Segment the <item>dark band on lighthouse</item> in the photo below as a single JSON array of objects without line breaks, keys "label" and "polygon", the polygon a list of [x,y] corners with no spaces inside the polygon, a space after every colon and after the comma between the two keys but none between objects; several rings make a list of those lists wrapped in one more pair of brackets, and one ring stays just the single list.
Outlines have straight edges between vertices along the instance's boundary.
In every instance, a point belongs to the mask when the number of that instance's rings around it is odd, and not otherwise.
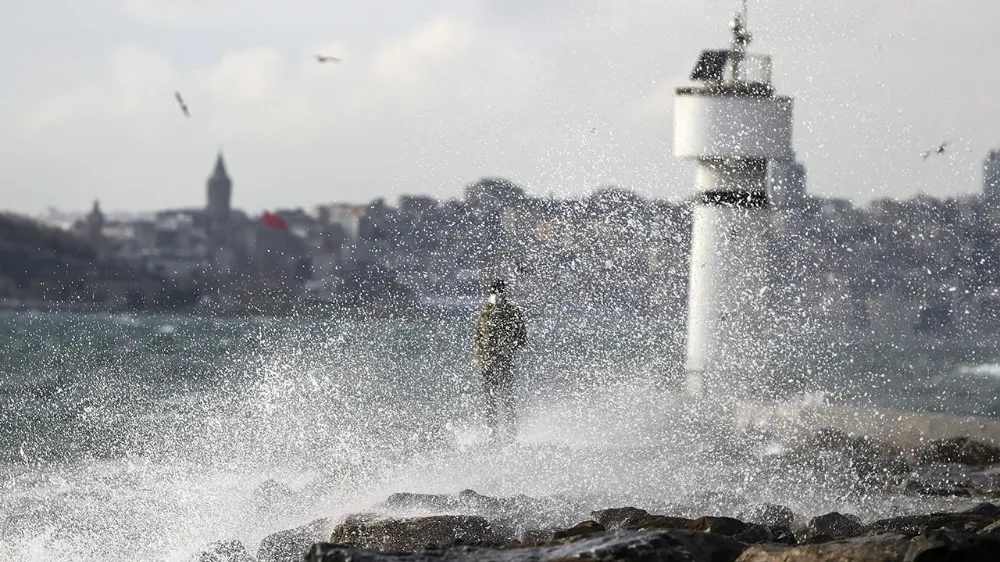
[{"label": "dark band on lighthouse", "polygon": [[698,202],[703,205],[718,206],[722,206],[747,209],[762,209],[770,207],[770,202],[766,192],[756,191],[734,190],[710,190],[701,193]]}]

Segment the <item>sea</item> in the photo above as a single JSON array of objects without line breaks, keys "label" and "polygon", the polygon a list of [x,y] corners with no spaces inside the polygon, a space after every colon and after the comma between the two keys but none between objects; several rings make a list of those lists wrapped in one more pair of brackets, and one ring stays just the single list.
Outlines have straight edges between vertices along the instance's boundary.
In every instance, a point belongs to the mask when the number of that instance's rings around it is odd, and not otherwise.
[{"label": "sea", "polygon": [[[484,429],[482,393],[471,356],[474,310],[411,313],[400,317],[286,318],[210,318],[174,315],[89,314],[10,312],[0,313],[0,561],[189,560],[213,540],[240,539],[252,554],[266,535],[323,517],[334,518],[372,508],[393,492],[455,493],[468,489],[491,496],[557,498],[572,510],[557,517],[581,522],[592,508],[631,505],[653,508],[719,495],[787,505],[801,517],[838,510],[867,518],[929,507],[928,500],[885,491],[861,491],[835,469],[808,474],[768,472],[748,454],[736,459],[717,450],[736,396],[694,400],[682,391],[678,374],[683,348],[683,321],[626,311],[591,313],[572,311],[529,314],[529,340],[518,367],[518,437],[512,444],[491,445]],[[927,336],[883,342],[859,337],[797,342],[775,384],[782,402],[814,401],[993,417],[1000,416],[1000,352],[996,338]]]}]

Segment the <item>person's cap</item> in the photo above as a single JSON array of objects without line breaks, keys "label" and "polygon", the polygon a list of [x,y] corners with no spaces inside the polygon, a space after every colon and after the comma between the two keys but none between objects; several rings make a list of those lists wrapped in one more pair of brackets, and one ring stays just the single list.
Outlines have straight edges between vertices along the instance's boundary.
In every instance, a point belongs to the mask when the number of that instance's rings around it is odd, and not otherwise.
[{"label": "person's cap", "polygon": [[505,291],[505,281],[501,279],[497,279],[492,281],[489,287],[490,293],[500,293]]}]

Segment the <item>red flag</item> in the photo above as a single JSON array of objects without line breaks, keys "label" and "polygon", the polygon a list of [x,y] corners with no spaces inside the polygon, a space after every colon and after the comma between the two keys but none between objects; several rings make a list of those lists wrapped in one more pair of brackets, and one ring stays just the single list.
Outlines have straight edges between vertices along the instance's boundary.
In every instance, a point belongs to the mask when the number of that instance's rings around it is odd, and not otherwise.
[{"label": "red flag", "polygon": [[264,227],[279,230],[287,230],[287,223],[281,216],[264,210],[262,221]]}]

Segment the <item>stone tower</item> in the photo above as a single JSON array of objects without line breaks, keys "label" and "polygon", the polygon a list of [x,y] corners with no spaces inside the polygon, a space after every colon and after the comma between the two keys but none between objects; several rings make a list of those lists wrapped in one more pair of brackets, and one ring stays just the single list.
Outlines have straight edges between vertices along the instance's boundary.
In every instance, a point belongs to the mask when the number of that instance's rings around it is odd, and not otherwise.
[{"label": "stone tower", "polygon": [[105,224],[105,218],[103,212],[101,211],[99,201],[95,200],[92,209],[85,218],[85,230],[87,238],[92,242],[98,242],[102,236],[102,231]]},{"label": "stone tower", "polygon": [[222,152],[218,153],[214,169],[207,182],[206,224],[208,236],[212,249],[217,249],[227,246],[231,209],[232,182],[227,172]]}]

